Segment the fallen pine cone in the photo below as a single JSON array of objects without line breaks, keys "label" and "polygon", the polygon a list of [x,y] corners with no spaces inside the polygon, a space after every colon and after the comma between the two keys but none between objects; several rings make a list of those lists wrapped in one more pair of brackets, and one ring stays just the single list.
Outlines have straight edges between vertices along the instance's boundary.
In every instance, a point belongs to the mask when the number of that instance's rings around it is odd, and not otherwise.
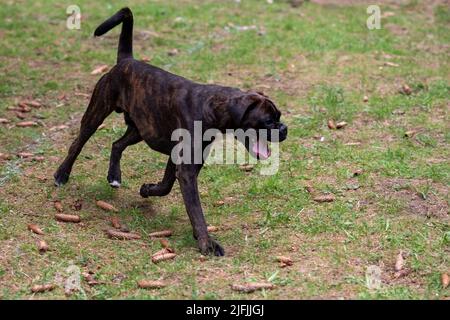
[{"label": "fallen pine cone", "polygon": [[67,222],[78,223],[82,220],[80,218],[78,215],[62,214],[55,214],[56,221],[57,220],[63,222]]},{"label": "fallen pine cone", "polygon": [[219,228],[215,226],[208,226],[207,229],[208,232],[215,232],[219,230]]},{"label": "fallen pine cone", "polygon": [[0,124],[6,124],[10,123],[10,120],[9,120],[5,118],[0,118]]},{"label": "fallen pine cone", "polygon": [[62,204],[59,200],[55,200],[57,201],[54,201],[54,208],[57,210],[55,211],[62,212],[63,212],[63,208]]},{"label": "fallen pine cone", "polygon": [[156,264],[162,261],[174,259],[176,256],[176,254],[174,253],[164,253],[162,254],[156,255],[152,257],[152,262]]},{"label": "fallen pine cone", "polygon": [[357,169],[353,171],[353,176],[358,176],[362,175],[364,171],[361,169]]},{"label": "fallen pine cone", "polygon": [[24,120],[26,118],[26,114],[22,112],[18,111],[15,112],[16,117],[22,120]]},{"label": "fallen pine cone", "polygon": [[141,236],[138,234],[134,233],[130,233],[114,230],[116,229],[109,229],[105,231],[107,234],[111,239],[126,240],[136,240],[141,239]]},{"label": "fallen pine cone", "polygon": [[314,197],[313,200],[316,202],[320,203],[329,202],[333,202],[335,199],[334,195],[330,194],[325,194],[327,195],[322,195]]},{"label": "fallen pine cone", "polygon": [[156,252],[151,256],[154,257],[164,254],[169,253],[175,253],[175,252],[172,248],[168,247],[166,247]]},{"label": "fallen pine cone", "polygon": [[232,286],[232,290],[246,293],[250,293],[258,290],[267,289],[273,289],[275,286],[273,284],[269,283],[249,283],[247,284],[242,284],[244,285],[237,284],[233,284]]},{"label": "fallen pine cone", "polygon": [[40,293],[53,290],[55,287],[55,285],[53,284],[47,284],[43,285],[34,285],[31,289],[32,292],[35,293]]},{"label": "fallen pine cone", "polygon": [[115,207],[108,203],[104,201],[98,200],[96,203],[98,207],[99,207],[107,211],[109,211],[118,212],[118,211]]},{"label": "fallen pine cone", "polygon": [[338,129],[345,128],[343,127],[347,126],[347,122],[343,121],[340,122],[339,121],[336,125],[336,128]]},{"label": "fallen pine cone", "polygon": [[108,65],[99,65],[101,66],[97,66],[93,71],[92,69],[91,75],[96,75],[106,72],[108,69]]},{"label": "fallen pine cone", "polygon": [[144,289],[158,289],[163,288],[167,286],[167,284],[161,281],[145,280],[139,280],[137,283],[139,288]]},{"label": "fallen pine cone", "polygon": [[39,108],[43,105],[41,103],[35,100],[28,100],[23,102],[28,106],[35,108]]},{"label": "fallen pine cone", "polygon": [[363,102],[365,102],[365,103],[369,101],[369,97],[368,96],[364,96],[363,98]]},{"label": "fallen pine cone", "polygon": [[20,122],[15,125],[18,127],[28,127],[37,126],[38,124],[37,122],[33,121],[22,121],[24,122]]},{"label": "fallen pine cone", "polygon": [[35,224],[28,224],[28,230],[29,230],[39,235],[43,235],[45,233]]},{"label": "fallen pine cone", "polygon": [[292,266],[293,264],[293,262],[291,258],[290,257],[282,256],[277,256],[276,259],[279,263],[280,261],[280,266],[283,267],[288,266]]},{"label": "fallen pine cone", "polygon": [[170,230],[162,230],[164,231],[160,231],[154,232],[149,234],[149,237],[153,238],[164,237],[168,237],[172,235],[172,231]]},{"label": "fallen pine cone", "polygon": [[38,245],[38,249],[40,253],[44,253],[44,252],[48,251],[48,244],[43,240],[39,240]]},{"label": "fallen pine cone", "polygon": [[111,219],[111,223],[114,228],[117,229],[121,229],[121,225],[120,221],[118,217],[112,217]]},{"label": "fallen pine cone", "polygon": [[334,121],[330,119],[331,120],[328,120],[327,124],[328,128],[333,130],[336,129],[336,125]]},{"label": "fallen pine cone", "polygon": [[449,286],[450,282],[450,279],[448,274],[444,273],[441,276],[441,281],[443,289],[445,289]]}]

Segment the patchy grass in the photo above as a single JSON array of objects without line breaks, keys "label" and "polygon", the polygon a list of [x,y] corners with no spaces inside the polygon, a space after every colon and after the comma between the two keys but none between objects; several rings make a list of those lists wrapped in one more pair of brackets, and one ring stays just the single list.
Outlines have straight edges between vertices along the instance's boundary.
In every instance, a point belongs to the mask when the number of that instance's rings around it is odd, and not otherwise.
[{"label": "patchy grass", "polygon": [[[326,5],[327,1],[314,1],[293,9],[283,0],[271,5],[255,0],[218,2],[185,0],[176,3],[139,1],[127,2],[135,14],[135,56],[151,58],[151,63],[194,80],[262,90],[277,102],[289,127],[289,139],[281,145],[281,168],[275,176],[261,177],[256,170],[245,172],[234,166],[207,165],[199,177],[202,202],[208,223],[222,228],[216,234],[226,249],[226,257],[200,261],[178,186],[165,198],[140,199],[137,191],[142,183],[161,179],[166,158],[141,144],[128,148],[122,160],[124,184],[120,190],[112,190],[105,180],[111,144],[125,132],[121,115],[112,115],[86,146],[75,165],[69,185],[55,190],[51,177],[75,135],[89,95],[98,77],[89,74],[98,64],[115,64],[118,29],[98,40],[91,37],[95,27],[121,7],[78,0],[83,16],[81,31],[66,30],[65,1],[7,1],[0,12],[0,74],[0,118],[12,119],[10,124],[0,124],[0,153],[14,154],[25,151],[46,157],[42,162],[16,158],[0,162],[0,299],[65,298],[63,287],[35,296],[29,291],[32,284],[54,282],[66,276],[66,269],[73,264],[84,272],[91,271],[100,284],[92,287],[82,280],[82,290],[68,297],[74,299],[144,298],[149,299],[246,299],[352,298],[367,299],[442,299],[450,294],[440,286],[440,273],[449,272],[450,229],[448,222],[449,147],[448,119],[449,103],[449,10],[443,5],[432,6],[425,1],[412,1],[407,5],[384,4],[381,10],[394,12],[394,16],[383,18],[383,29],[370,31],[364,26],[367,17],[364,5]],[[111,215],[94,206],[96,198],[108,201],[121,210],[117,215],[144,238],[127,242],[109,240],[103,233]],[[150,257],[161,245],[145,236],[152,231],[168,228],[175,232],[169,241],[179,255],[175,260],[154,265]],[[26,98],[40,99],[45,106],[28,114],[27,119],[39,120],[39,127],[15,128],[18,119],[7,108]],[[83,199],[82,224],[64,224],[54,221],[53,201],[58,198],[70,214],[74,200]],[[246,295],[230,291],[231,283],[270,280],[278,286],[273,290]],[[26,230],[31,221],[42,227],[51,250],[41,255],[34,244],[38,238]],[[382,288],[370,291],[365,284],[366,268],[374,264],[382,269]],[[170,286],[159,290],[137,289],[137,279],[164,279]],[[333,203],[317,204],[304,186],[312,185],[317,193],[332,193],[337,197]],[[393,269],[398,251],[405,252],[408,275],[397,278]],[[295,265],[281,269],[273,259],[278,255],[292,256]],[[349,122],[343,130],[328,130],[327,119]],[[397,93],[405,82],[414,91],[410,96]],[[258,30],[238,31],[244,25],[255,25]],[[179,49],[178,55],[168,56],[168,50]],[[408,130],[418,131],[410,138],[404,136]],[[353,176],[355,169],[363,169],[363,175]],[[214,203],[228,199],[221,207]]]}]

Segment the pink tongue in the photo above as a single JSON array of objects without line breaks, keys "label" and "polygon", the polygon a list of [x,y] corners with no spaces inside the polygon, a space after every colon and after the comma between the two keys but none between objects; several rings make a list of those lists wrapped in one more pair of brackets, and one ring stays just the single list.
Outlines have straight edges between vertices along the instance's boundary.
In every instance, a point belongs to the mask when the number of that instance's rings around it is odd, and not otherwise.
[{"label": "pink tongue", "polygon": [[259,158],[264,160],[270,157],[270,151],[266,142],[258,140],[257,142],[253,144],[253,148],[252,149],[255,154],[259,156]]}]

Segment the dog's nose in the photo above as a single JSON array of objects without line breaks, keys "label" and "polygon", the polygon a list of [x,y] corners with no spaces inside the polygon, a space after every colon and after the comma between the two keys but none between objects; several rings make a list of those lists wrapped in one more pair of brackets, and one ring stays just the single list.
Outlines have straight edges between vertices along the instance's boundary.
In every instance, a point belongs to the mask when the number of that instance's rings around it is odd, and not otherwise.
[{"label": "dog's nose", "polygon": [[282,141],[286,139],[288,130],[286,125],[282,124],[281,124],[279,128],[280,136],[280,141]]}]

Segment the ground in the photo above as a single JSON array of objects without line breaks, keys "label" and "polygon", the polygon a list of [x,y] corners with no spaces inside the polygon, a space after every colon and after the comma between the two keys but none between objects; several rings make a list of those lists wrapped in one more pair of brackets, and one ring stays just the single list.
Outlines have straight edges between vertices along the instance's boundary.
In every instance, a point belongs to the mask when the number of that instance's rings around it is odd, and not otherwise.
[{"label": "ground", "polygon": [[[123,5],[78,0],[82,15],[81,30],[66,29],[66,8],[71,1],[5,1],[0,12],[0,117],[11,122],[0,124],[0,153],[11,157],[0,161],[0,299],[113,299],[132,298],[165,299],[307,299],[312,298],[353,299],[442,299],[450,297],[450,292],[441,285],[441,274],[450,272],[449,253],[450,234],[448,196],[449,174],[449,75],[450,15],[448,1],[381,1],[381,30],[367,30],[367,5],[357,1],[310,1],[293,8],[288,1],[275,0],[273,4],[255,0],[229,1],[127,1],[135,16],[134,46],[136,59],[147,58],[153,64],[196,81],[263,90],[278,105],[289,128],[289,137],[281,146],[280,170],[274,176],[260,176],[257,169],[247,172],[234,165],[209,165],[202,171],[199,181],[203,207],[208,223],[220,228],[214,234],[225,247],[226,257],[199,257],[177,183],[170,196],[142,200],[138,192],[141,183],[156,182],[162,177],[166,159],[141,143],[126,150],[123,160],[123,187],[117,190],[109,187],[106,176],[111,145],[125,130],[122,116],[114,113],[88,143],[76,163],[69,184],[56,190],[51,177],[75,136],[93,87],[100,76],[90,72],[101,64],[114,65],[119,29],[99,39],[92,38],[94,28]],[[162,247],[159,241],[148,238],[148,233],[171,228],[170,246],[178,253],[174,260],[153,264],[150,256]],[[81,290],[66,294],[61,281],[73,265],[83,273],[90,272],[99,284],[90,286],[82,277]],[[143,238],[132,241],[110,240],[104,233],[114,215]],[[25,114],[25,119],[37,122],[36,127],[16,127],[20,120],[10,108],[26,98],[39,101],[44,105]],[[231,291],[231,283],[271,281],[276,288],[247,294]],[[54,200],[61,201],[65,213],[80,214],[83,223],[69,224],[55,221]],[[371,289],[366,286],[366,269],[372,265],[381,269],[381,288]],[[163,280],[169,285],[162,289],[139,289],[136,280]],[[44,293],[31,293],[32,285],[56,283],[58,288]],[[105,200],[119,209],[117,214],[96,207],[95,200]],[[293,265],[281,269],[275,258],[280,255],[292,257]],[[326,123],[330,119],[349,123],[342,129],[330,130]],[[333,193],[335,202],[316,203],[314,196]],[[406,261],[400,275],[393,270],[400,251]],[[35,244],[39,238],[47,242],[50,250],[40,255]],[[40,226],[46,234],[38,236],[26,229],[31,222]],[[74,202],[82,201],[82,210],[74,211]],[[33,153],[33,157],[21,158],[19,152]],[[412,90],[403,94],[405,84]]]}]

